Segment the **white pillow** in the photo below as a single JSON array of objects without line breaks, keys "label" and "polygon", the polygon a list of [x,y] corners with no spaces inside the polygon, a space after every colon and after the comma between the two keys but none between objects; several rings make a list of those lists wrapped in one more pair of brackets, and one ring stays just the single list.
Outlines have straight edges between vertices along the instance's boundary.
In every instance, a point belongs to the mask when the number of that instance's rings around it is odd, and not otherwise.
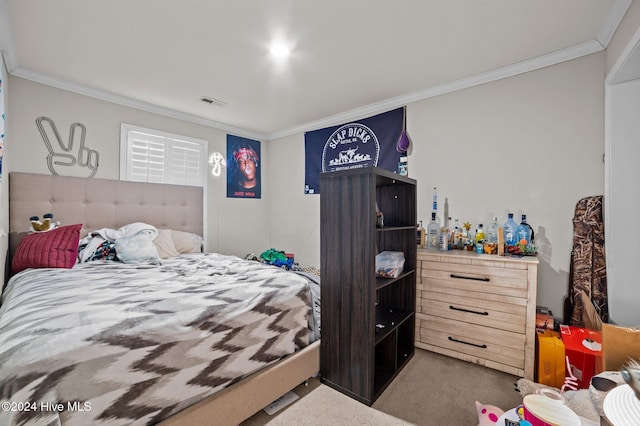
[{"label": "white pillow", "polygon": [[173,230],[171,230],[172,240],[175,248],[180,254],[197,253],[202,252],[202,247],[203,239],[196,234],[188,232]]},{"label": "white pillow", "polygon": [[179,256],[180,254],[176,249],[173,242],[172,238],[172,234],[170,229],[158,229],[158,235],[153,239],[153,243],[157,250],[160,257],[164,259]]},{"label": "white pillow", "polygon": [[153,238],[154,234],[148,231],[142,231],[132,236],[122,237],[115,240],[115,246],[118,257],[124,263],[160,263],[160,260],[158,252],[153,242]]}]

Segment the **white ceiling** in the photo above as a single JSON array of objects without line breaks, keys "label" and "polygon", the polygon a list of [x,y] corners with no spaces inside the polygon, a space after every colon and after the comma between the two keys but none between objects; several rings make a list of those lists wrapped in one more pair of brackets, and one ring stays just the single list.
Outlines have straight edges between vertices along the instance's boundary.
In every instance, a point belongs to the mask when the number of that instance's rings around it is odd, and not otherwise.
[{"label": "white ceiling", "polygon": [[[265,140],[377,113],[417,100],[589,54],[604,49],[632,0],[198,0],[1,0],[0,37],[10,74],[80,93]],[[270,57],[268,46],[274,40],[286,41],[294,49],[286,61]],[[198,100],[205,95],[223,101],[227,106],[208,105]]]}]

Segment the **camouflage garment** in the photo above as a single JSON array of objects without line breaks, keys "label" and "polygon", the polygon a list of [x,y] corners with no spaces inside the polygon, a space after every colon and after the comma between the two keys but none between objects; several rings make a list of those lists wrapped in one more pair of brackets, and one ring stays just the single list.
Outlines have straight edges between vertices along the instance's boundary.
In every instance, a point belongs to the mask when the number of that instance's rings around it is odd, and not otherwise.
[{"label": "camouflage garment", "polygon": [[569,297],[572,307],[570,318],[570,325],[584,326],[585,307],[579,293],[584,293],[591,301],[602,322],[608,322],[607,284],[606,273],[605,243],[603,213],[603,196],[591,196],[583,198],[577,202],[573,222],[574,235],[571,261]]}]

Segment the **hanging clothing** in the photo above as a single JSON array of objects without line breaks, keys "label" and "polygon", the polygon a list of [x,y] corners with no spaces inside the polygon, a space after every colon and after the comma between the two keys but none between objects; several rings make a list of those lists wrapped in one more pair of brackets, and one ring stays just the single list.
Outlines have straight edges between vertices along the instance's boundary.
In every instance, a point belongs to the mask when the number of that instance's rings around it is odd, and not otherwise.
[{"label": "hanging clothing", "polygon": [[[584,305],[590,300],[601,320],[606,323],[609,319],[607,295],[605,244],[603,213],[603,196],[590,196],[577,201],[573,222],[573,246],[571,256],[569,297],[571,306],[569,325],[584,327],[585,317],[590,307]],[[582,294],[588,297],[583,298]]]}]

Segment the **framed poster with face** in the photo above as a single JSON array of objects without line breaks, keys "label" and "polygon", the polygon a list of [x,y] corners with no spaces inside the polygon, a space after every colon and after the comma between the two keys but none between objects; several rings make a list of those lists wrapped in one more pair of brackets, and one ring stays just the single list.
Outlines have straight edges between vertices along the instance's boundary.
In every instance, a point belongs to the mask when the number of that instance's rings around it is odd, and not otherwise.
[{"label": "framed poster with face", "polygon": [[254,140],[227,134],[227,198],[261,198],[260,146],[260,142]]}]

